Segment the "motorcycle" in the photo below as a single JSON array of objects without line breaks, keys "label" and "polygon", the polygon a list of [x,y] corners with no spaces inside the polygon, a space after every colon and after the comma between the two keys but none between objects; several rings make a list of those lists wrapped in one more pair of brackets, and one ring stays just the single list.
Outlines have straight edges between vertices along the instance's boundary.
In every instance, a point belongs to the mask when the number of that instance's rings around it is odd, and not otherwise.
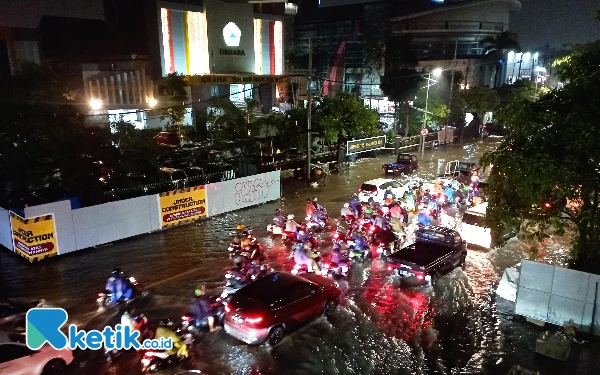
[{"label": "motorcycle", "polygon": [[324,219],[317,219],[317,218],[314,214],[312,215],[307,215],[305,219],[307,228],[311,231],[317,231],[324,230],[327,226],[328,220],[326,216]]},{"label": "motorcycle", "polygon": [[323,262],[322,265],[321,272],[322,276],[328,277],[334,279],[348,276],[349,266],[347,265],[339,265],[333,262]]},{"label": "motorcycle", "polygon": [[[305,264],[297,264],[297,262],[291,272],[292,274],[296,275],[306,273],[313,273],[316,271],[309,271],[308,266]],[[314,257],[314,259],[317,264],[319,268],[322,268],[321,258],[320,256],[320,252],[316,252],[317,256],[315,259]]]},{"label": "motorcycle", "polygon": [[347,246],[348,252],[348,256],[351,261],[356,261],[354,260],[361,261],[361,262],[366,260],[372,258],[372,255],[370,250],[368,247],[364,249],[357,249],[355,245],[354,241],[348,241]]},{"label": "motorcycle", "polygon": [[134,277],[130,277],[125,280],[131,289],[132,287],[132,295],[130,299],[123,298],[119,299],[116,303],[112,301],[113,294],[106,290],[103,292],[98,292],[96,300],[97,304],[100,309],[106,308],[110,308],[116,306],[127,304],[134,300],[145,296],[148,293],[144,291],[142,287],[137,281]]},{"label": "motorcycle", "polygon": [[[273,219],[273,223],[267,225],[267,232],[273,235],[282,235],[282,234],[285,229],[285,224],[282,225],[278,225],[277,222],[279,222],[279,218],[277,216]],[[285,223],[285,219],[284,222]]]},{"label": "motorcycle", "polygon": [[[182,316],[180,325],[175,332],[179,334],[183,337],[187,345],[189,339],[191,340],[188,335],[192,335],[201,331],[209,330],[208,324],[203,322],[201,326],[196,326],[194,316],[188,313]],[[211,315],[214,319],[214,326],[222,326],[225,313],[225,307],[222,298],[218,296],[209,296],[211,311],[210,317]]]},{"label": "motorcycle", "polygon": [[393,243],[389,243],[387,244],[383,242],[379,242],[376,251],[380,256],[382,258],[388,257],[389,256],[394,252],[395,244]]},{"label": "motorcycle", "polygon": [[[147,317],[143,314],[138,315],[134,319],[136,322],[134,329],[140,332],[139,341],[142,342],[147,339],[153,338],[154,334],[153,330],[149,323]],[[116,358],[124,351],[116,349],[109,349],[105,347],[104,350],[104,354],[108,362],[112,362]]]},{"label": "motorcycle", "polygon": [[188,358],[175,355],[170,355],[165,351],[151,350],[147,350],[144,354],[141,360],[142,373],[147,374],[157,370],[165,369],[176,365],[184,361]]}]

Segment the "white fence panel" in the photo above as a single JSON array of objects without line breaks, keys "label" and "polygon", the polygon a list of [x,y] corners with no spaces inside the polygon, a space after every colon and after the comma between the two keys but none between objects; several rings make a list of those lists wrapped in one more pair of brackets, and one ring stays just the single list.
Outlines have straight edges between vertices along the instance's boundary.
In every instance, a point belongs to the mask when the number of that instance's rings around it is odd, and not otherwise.
[{"label": "white fence panel", "polygon": [[78,209],[73,211],[73,216],[77,247],[79,249],[87,248],[142,234],[151,232],[153,227],[152,222],[152,217],[148,197],[144,196],[135,198]]},{"label": "white fence panel", "polygon": [[590,274],[574,270],[557,267],[554,270],[553,284],[551,293],[554,295],[585,302],[587,296],[590,277]]},{"label": "white fence panel", "polygon": [[517,295],[517,299],[515,309],[516,314],[532,318],[543,321],[546,321],[548,314],[548,310],[550,299],[550,294],[541,292],[540,291],[524,288],[519,288]]},{"label": "white fence panel", "polygon": [[562,326],[570,322],[578,325],[582,325],[582,319],[584,314],[585,302],[557,295],[551,295],[548,310],[548,315],[546,321],[549,323]]},{"label": "white fence panel", "polygon": [[0,244],[10,250],[13,251],[11,228],[10,220],[9,211],[2,208],[0,208]]},{"label": "white fence panel", "polygon": [[543,292],[548,294],[552,292],[553,279],[554,275],[554,267],[550,265],[531,261],[523,261],[522,264],[519,286],[530,289]]},{"label": "white fence panel", "polygon": [[53,213],[55,222],[58,245],[58,255],[75,251],[78,249],[76,245],[71,206],[71,202],[69,200],[65,200],[37,206],[28,207],[24,209],[26,218],[44,215]]},{"label": "white fence panel", "polygon": [[274,171],[261,174],[207,185],[207,193],[208,215],[212,216],[267,202],[274,200],[279,199],[281,195],[280,176],[280,171]]}]

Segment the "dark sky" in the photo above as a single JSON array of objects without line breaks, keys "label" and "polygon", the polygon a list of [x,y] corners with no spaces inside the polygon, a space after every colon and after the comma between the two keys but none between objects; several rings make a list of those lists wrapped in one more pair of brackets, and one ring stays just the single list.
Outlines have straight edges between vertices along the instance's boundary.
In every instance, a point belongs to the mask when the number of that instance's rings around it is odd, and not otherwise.
[{"label": "dark sky", "polygon": [[511,31],[518,34],[520,43],[523,49],[533,49],[542,46],[547,42],[552,47],[560,48],[565,44],[580,43],[600,39],[600,21],[596,20],[595,16],[600,9],[600,0],[519,0],[523,7],[518,14],[512,16],[510,25]]}]

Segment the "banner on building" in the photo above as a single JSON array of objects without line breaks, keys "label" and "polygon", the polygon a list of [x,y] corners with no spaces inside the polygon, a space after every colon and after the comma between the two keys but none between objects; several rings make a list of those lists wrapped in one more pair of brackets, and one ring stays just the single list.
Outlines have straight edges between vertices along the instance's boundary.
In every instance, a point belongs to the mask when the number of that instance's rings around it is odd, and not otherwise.
[{"label": "banner on building", "polygon": [[187,77],[188,83],[193,86],[198,85],[217,85],[221,84],[225,85],[232,84],[262,84],[281,81],[284,76],[280,75],[226,75],[216,74],[214,75],[199,75]]},{"label": "banner on building", "polygon": [[189,188],[161,193],[159,197],[159,204],[162,228],[164,228],[180,224],[180,223],[194,221],[206,216],[206,193],[205,186],[198,186]]},{"label": "banner on building", "polygon": [[11,230],[14,251],[31,262],[56,255],[58,252],[58,246],[54,219],[53,214],[44,215],[25,219],[13,212],[10,212]]},{"label": "banner on building", "polygon": [[347,155],[350,155],[370,151],[378,149],[385,147],[386,140],[386,136],[379,136],[375,137],[357,140],[347,141]]}]

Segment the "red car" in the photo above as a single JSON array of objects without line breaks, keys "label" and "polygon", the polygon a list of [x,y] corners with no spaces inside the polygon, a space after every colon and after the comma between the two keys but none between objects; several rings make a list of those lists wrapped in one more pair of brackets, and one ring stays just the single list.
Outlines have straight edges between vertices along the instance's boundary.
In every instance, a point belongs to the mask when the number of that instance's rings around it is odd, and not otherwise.
[{"label": "red car", "polygon": [[224,328],[227,333],[241,341],[251,344],[261,344],[267,341],[272,347],[281,341],[288,330],[321,315],[330,316],[335,310],[338,304],[341,293],[334,281],[315,274],[305,274],[298,276],[282,272],[276,272],[252,282],[236,292],[225,306]]},{"label": "red car", "polygon": [[176,133],[172,132],[160,131],[157,135],[153,137],[153,140],[159,145],[176,145],[176,146],[180,145],[180,141],[181,141],[179,137]]}]

